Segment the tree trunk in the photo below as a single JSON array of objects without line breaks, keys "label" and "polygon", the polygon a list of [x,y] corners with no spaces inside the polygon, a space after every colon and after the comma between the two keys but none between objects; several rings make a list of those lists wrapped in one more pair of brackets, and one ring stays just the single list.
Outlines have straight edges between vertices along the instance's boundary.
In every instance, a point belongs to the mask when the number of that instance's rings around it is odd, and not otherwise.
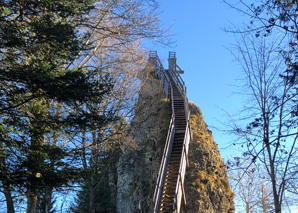
[{"label": "tree trunk", "polygon": [[89,212],[92,213],[96,213],[95,204],[95,192],[94,181],[94,177],[92,177],[90,178],[89,189],[89,199],[90,197],[89,204]]},{"label": "tree trunk", "polygon": [[250,211],[250,209],[249,202],[246,202],[246,213],[249,213]]},{"label": "tree trunk", "polygon": [[25,212],[30,213],[38,213],[38,199],[36,193],[32,194],[31,193],[28,197],[27,195],[27,211]]},{"label": "tree trunk", "polygon": [[274,201],[275,213],[281,213],[281,206],[279,201],[279,197],[276,190],[276,183],[273,183],[273,189]]},{"label": "tree trunk", "polygon": [[4,186],[4,192],[3,192],[5,196],[6,200],[7,209],[7,213],[15,213],[14,207],[14,203],[11,195],[11,192],[9,188],[10,187]]},{"label": "tree trunk", "polygon": [[279,201],[279,196],[277,192],[276,178],[275,173],[274,166],[272,161],[270,158],[270,164],[271,174],[271,178],[273,193],[274,201],[275,213],[281,213],[281,205]]},{"label": "tree trunk", "polygon": [[[44,164],[45,156],[43,152],[42,147],[45,143],[45,134],[46,136],[45,129],[46,129],[44,119],[45,114],[49,111],[43,111],[38,108],[32,107],[31,111],[34,118],[30,118],[30,131],[31,141],[30,139],[31,144],[30,145],[28,159],[27,158],[28,163],[27,172],[28,172],[27,199],[27,213],[38,213],[39,209],[40,198],[41,192],[44,188],[41,182],[41,177],[43,169]],[[36,101],[37,105],[41,105],[46,104],[41,101]]]},{"label": "tree trunk", "polygon": [[[10,184],[8,179],[4,180],[2,180],[3,190],[4,196],[5,194],[7,209],[7,213],[14,213],[14,203],[11,195]],[[1,143],[0,156],[3,156],[1,157],[0,158],[0,168],[2,172],[3,177],[8,178],[8,174],[7,170],[8,170],[6,166],[6,161],[4,148]]]},{"label": "tree trunk", "polygon": [[52,198],[53,188],[49,187],[47,187],[46,192],[46,196],[45,194],[46,198],[45,211],[45,213],[50,213],[50,212],[52,205],[51,206],[52,202]]}]

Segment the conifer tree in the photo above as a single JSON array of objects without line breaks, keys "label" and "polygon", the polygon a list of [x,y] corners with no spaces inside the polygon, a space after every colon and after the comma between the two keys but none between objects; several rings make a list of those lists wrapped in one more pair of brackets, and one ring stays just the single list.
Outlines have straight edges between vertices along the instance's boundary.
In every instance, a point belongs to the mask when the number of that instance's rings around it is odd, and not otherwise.
[{"label": "conifer tree", "polygon": [[109,92],[112,86],[107,75],[100,78],[96,77],[97,69],[89,66],[78,66],[72,63],[79,55],[89,50],[90,45],[86,45],[89,34],[78,30],[83,25],[87,25],[88,15],[93,8],[93,0],[42,0],[38,1],[6,0],[0,2],[0,119],[1,123],[0,130],[0,179],[1,183],[0,187],[6,198],[7,212],[14,212],[14,196],[19,195],[25,195],[27,199],[27,212],[38,212],[41,194],[47,189],[52,190],[66,185],[80,177],[80,167],[75,164],[78,154],[73,148],[65,145],[60,135],[71,135],[71,132],[96,124],[99,126],[107,123],[114,118],[111,113],[98,115],[91,107],[87,110],[82,107],[82,103],[101,103],[103,95]]}]

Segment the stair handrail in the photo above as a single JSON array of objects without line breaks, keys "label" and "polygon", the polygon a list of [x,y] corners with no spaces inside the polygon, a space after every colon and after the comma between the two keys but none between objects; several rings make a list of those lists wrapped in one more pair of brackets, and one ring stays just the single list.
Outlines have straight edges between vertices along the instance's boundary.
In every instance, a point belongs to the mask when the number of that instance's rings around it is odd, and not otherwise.
[{"label": "stair handrail", "polygon": [[166,178],[169,161],[171,154],[174,139],[175,131],[175,116],[174,112],[173,93],[173,89],[168,75],[167,75],[159,58],[156,51],[151,51],[149,56],[150,58],[151,64],[152,62],[155,66],[155,75],[161,79],[162,85],[170,101],[171,105],[172,113],[166,140],[165,146],[159,171],[153,200],[154,202],[154,212],[159,213],[161,205],[162,199]]}]

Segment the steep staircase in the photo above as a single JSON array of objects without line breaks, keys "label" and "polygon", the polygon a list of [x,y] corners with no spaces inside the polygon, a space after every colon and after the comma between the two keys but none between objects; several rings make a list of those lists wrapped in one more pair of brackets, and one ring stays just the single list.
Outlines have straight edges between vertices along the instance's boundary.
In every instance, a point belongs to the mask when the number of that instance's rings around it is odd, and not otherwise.
[{"label": "steep staircase", "polygon": [[[163,196],[162,199],[160,212],[174,212],[175,208],[174,204],[177,181],[179,173],[180,164],[182,153],[186,126],[186,122],[184,105],[184,101],[180,94],[175,86],[173,88],[173,100],[174,104],[175,122],[175,131],[172,149],[169,162],[166,179],[165,183]],[[173,86],[173,81],[172,84]]]},{"label": "steep staircase", "polygon": [[149,60],[155,69],[155,76],[160,78],[164,89],[170,101],[172,110],[172,115],[170,123],[166,142],[160,168],[155,191],[154,198],[155,207],[153,212],[172,213],[174,212],[179,213],[182,199],[183,196],[184,200],[184,205],[186,202],[184,191],[184,180],[187,164],[188,166],[188,149],[190,138],[189,114],[188,105],[188,101],[186,95],[186,88],[182,79],[179,74],[183,72],[176,63],[176,53],[170,52],[169,56],[169,69],[165,70],[156,53],[151,51]]}]

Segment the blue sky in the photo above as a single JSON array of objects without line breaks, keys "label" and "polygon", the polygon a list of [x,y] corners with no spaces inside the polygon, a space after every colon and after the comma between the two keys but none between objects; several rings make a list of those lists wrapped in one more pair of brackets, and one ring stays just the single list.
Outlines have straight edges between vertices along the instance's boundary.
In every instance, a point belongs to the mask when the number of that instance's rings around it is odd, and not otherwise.
[{"label": "blue sky", "polygon": [[229,155],[230,150],[222,149],[232,142],[231,136],[223,135],[222,132],[216,130],[216,128],[226,128],[218,121],[229,121],[224,111],[234,114],[237,108],[241,108],[241,96],[234,94],[238,91],[234,85],[240,85],[239,78],[240,71],[237,64],[233,61],[233,57],[227,48],[230,48],[234,38],[232,34],[224,32],[223,28],[232,24],[242,23],[243,16],[230,8],[220,0],[205,1],[193,0],[186,1],[178,0],[172,0],[170,1],[161,1],[161,21],[164,26],[172,25],[171,32],[176,34],[173,38],[176,42],[175,48],[157,48],[158,53],[160,58],[164,59],[164,66],[168,66],[166,61],[169,51],[175,51],[177,56],[177,64],[186,72],[182,76],[186,83],[187,89],[188,99],[198,105],[201,109],[205,120],[210,129],[212,130],[215,141],[219,146],[220,150],[225,158]]}]

